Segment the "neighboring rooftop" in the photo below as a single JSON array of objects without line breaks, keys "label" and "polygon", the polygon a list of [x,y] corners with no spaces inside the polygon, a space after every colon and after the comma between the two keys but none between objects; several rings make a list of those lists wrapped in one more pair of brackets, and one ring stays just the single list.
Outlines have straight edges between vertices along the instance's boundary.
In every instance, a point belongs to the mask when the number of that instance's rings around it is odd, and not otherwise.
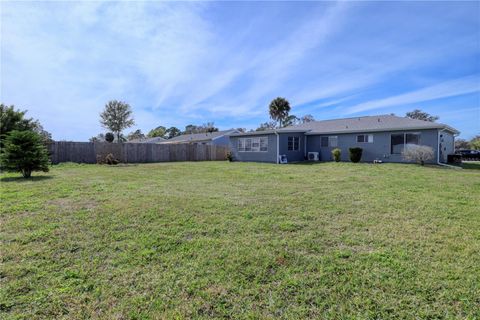
[{"label": "neighboring rooftop", "polygon": [[128,143],[159,143],[164,142],[167,140],[161,137],[151,137],[153,138],[148,138],[136,139],[128,141]]},{"label": "neighboring rooftop", "polygon": [[238,132],[236,129],[230,129],[228,130],[219,131],[213,132],[200,133],[190,134],[186,134],[182,135],[163,141],[165,143],[173,143],[171,142],[180,143],[194,142],[209,141],[218,138],[225,135],[229,135]]}]

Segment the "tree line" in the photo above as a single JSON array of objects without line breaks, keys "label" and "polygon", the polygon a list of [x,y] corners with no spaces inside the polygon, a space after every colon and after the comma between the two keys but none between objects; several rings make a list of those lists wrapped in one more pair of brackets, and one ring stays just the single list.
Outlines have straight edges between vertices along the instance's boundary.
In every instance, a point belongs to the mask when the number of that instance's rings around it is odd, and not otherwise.
[{"label": "tree line", "polygon": [[215,126],[213,121],[200,125],[195,125],[191,124],[187,125],[183,131],[178,128],[173,126],[168,128],[161,125],[151,130],[145,134],[139,129],[131,132],[126,135],[122,135],[124,130],[134,125],[135,123],[131,106],[127,103],[121,101],[113,100],[107,103],[103,111],[100,115],[100,122],[103,128],[110,130],[110,132],[105,133],[101,133],[89,139],[92,142],[104,141],[111,142],[124,142],[159,137],[166,139],[170,139],[183,134],[215,132],[220,130]]},{"label": "tree line", "polygon": [[[52,140],[51,134],[43,128],[39,121],[31,118],[26,118],[26,111],[17,110],[12,106],[0,104],[0,170],[19,172],[27,179],[31,176],[32,171],[48,171],[50,162],[46,144]],[[130,133],[125,137],[122,132],[135,124],[132,110],[129,104],[115,100],[106,103],[104,110],[100,115],[100,124],[111,132],[103,133],[91,138],[90,141],[98,141],[119,142],[158,137],[169,139],[184,134],[215,132],[219,130],[212,121],[202,125],[187,125],[183,131],[175,127],[169,127],[159,126],[151,130],[145,135],[139,129]],[[315,121],[313,115],[306,115],[300,117],[290,114],[291,108],[288,100],[278,96],[269,103],[269,114],[272,121],[260,124],[256,131],[270,130]],[[480,134],[470,140],[460,139],[455,140],[455,149],[473,149],[480,150]],[[434,122],[440,118],[417,109],[406,113],[406,117]],[[243,127],[236,130],[244,132]]]},{"label": "tree line", "polygon": [[304,123],[310,122],[315,120],[313,116],[309,114],[300,117],[290,114],[291,108],[289,101],[285,98],[281,97],[277,97],[270,102],[269,107],[269,114],[272,121],[268,121],[260,124],[255,131],[261,131],[272,130],[276,129]]}]

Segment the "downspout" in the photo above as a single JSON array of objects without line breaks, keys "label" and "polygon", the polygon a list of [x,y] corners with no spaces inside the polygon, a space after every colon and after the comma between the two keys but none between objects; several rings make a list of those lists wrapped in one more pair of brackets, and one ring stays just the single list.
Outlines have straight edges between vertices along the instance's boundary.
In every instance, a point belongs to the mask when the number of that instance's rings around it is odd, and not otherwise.
[{"label": "downspout", "polygon": [[304,133],[303,137],[304,135],[304,159],[306,159],[307,155],[307,140],[308,136]]},{"label": "downspout", "polygon": [[276,157],[276,163],[278,164],[280,160],[279,159],[279,135],[277,131],[274,131],[275,134],[277,138],[276,141],[276,150],[277,148]]},{"label": "downspout", "polygon": [[461,167],[449,165],[444,163],[440,162],[440,133],[446,130],[444,129],[440,129],[442,130],[438,130],[437,135],[437,165],[443,166],[456,169],[462,169]]}]

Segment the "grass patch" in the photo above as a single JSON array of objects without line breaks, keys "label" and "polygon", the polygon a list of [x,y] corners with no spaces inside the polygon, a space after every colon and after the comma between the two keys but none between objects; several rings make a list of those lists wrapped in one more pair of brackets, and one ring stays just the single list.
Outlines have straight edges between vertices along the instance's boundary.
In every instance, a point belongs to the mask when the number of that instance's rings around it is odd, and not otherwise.
[{"label": "grass patch", "polygon": [[468,318],[480,318],[480,171],[397,164],[320,163],[308,165],[283,165],[217,162],[184,162],[112,167],[108,166],[70,164],[54,166],[49,174],[28,181],[13,179],[14,175],[2,175],[0,215],[0,318],[24,319],[79,318],[142,319],[157,318],[255,318],[278,319],[318,318],[333,319],[358,318]]},{"label": "grass patch", "polygon": [[480,170],[480,161],[465,161],[463,162],[462,162],[461,166],[463,169],[476,170]]}]

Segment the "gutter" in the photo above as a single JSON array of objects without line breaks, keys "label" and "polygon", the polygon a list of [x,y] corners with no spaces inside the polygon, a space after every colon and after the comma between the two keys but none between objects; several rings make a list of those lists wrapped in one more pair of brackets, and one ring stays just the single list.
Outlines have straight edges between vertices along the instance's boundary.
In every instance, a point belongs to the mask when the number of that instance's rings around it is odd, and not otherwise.
[{"label": "gutter", "polygon": [[307,156],[307,142],[308,136],[306,135],[304,135],[304,156],[305,160]]}]

